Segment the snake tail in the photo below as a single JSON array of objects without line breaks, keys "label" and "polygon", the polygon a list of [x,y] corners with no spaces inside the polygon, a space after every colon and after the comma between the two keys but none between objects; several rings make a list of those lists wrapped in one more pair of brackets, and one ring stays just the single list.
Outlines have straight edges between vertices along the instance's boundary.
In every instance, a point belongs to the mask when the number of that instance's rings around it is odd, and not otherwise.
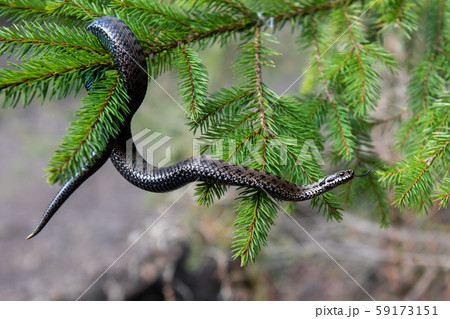
[{"label": "snake tail", "polygon": [[102,157],[93,157],[91,165],[87,164],[83,167],[81,171],[77,173],[74,177],[70,178],[61,188],[51,202],[41,218],[37,226],[34,230],[26,239],[30,239],[37,235],[45,226],[64,203],[75,191],[76,189],[98,170],[107,160],[110,154],[106,152]]},{"label": "snake tail", "polygon": [[[140,105],[146,94],[148,80],[146,59],[142,49],[137,39],[129,27],[122,21],[115,17],[109,16],[105,16],[97,19],[87,26],[86,30],[92,33],[102,42],[112,55],[115,65],[121,76],[129,97],[129,101],[127,105],[129,110],[129,114],[121,129],[129,126],[133,115]],[[63,204],[76,190],[83,183],[99,169],[107,160],[111,152],[115,140],[108,140],[107,146],[100,156],[93,154],[93,158],[91,158],[92,165],[85,165],[75,176],[71,178],[63,185],[49,205],[36,228],[26,239],[30,239],[37,235],[45,226]],[[86,88],[88,93],[92,87],[92,76],[86,78]]]}]

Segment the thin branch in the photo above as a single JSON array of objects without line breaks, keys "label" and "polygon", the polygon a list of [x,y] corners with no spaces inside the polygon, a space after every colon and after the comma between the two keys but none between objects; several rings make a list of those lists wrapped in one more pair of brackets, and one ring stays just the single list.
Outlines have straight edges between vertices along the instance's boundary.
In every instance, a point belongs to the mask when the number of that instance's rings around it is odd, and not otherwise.
[{"label": "thin branch", "polygon": [[[246,121],[252,116],[258,113],[257,112],[256,110],[255,112],[251,112],[248,114],[238,122],[226,131],[221,134],[221,138],[224,136],[226,136],[231,132],[236,130],[240,125]],[[208,150],[208,149],[213,145],[209,144],[205,146],[204,151]]]},{"label": "thin branch", "polygon": [[255,52],[255,69],[256,89],[258,105],[260,116],[261,125],[264,131],[270,133],[266,120],[264,104],[263,91],[262,71],[260,57],[261,45],[261,41],[260,28],[258,25],[255,29],[255,42],[254,46]]},{"label": "thin branch", "polygon": [[[343,142],[344,147],[347,157],[350,153],[344,134],[337,109],[333,98],[331,93],[328,88],[326,81],[324,79],[324,87],[326,95],[333,109],[336,119],[341,139]],[[321,57],[316,31],[317,30],[314,21],[314,15],[312,15],[311,21],[310,26],[311,24],[312,35],[314,46],[314,50],[316,58],[317,63],[319,68],[319,72],[323,75],[324,69],[322,62]]]},{"label": "thin branch", "polygon": [[44,9],[40,9],[35,7],[31,7],[19,6],[14,2],[12,3],[2,3],[1,2],[0,7],[7,7],[16,9],[21,10],[25,10],[34,11],[39,14],[45,14],[48,12]]},{"label": "thin branch", "polygon": [[114,64],[112,61],[107,63],[103,62],[96,62],[78,65],[76,67],[72,67],[62,70],[58,72],[50,72],[39,74],[34,77],[29,77],[17,79],[17,81],[0,85],[0,90],[3,90],[7,88],[12,86],[16,86],[24,84],[28,82],[37,80],[41,81],[48,78],[52,78],[52,77],[56,78],[72,71],[77,70],[82,70],[91,68],[96,66],[103,65],[109,65],[113,66]]},{"label": "thin branch", "polygon": [[191,63],[188,55],[184,46],[180,46],[180,50],[181,50],[186,61],[188,70],[189,77],[191,90],[190,89],[191,95],[191,104],[190,102],[193,118],[195,118],[196,112],[196,99],[195,88],[192,70]]},{"label": "thin branch", "polygon": [[168,14],[162,11],[156,10],[154,7],[150,9],[145,7],[141,7],[135,6],[129,4],[126,6],[136,8],[142,11],[144,11],[161,16],[178,24],[184,27],[191,32],[195,34],[198,32],[194,29],[188,24],[182,21],[174,16]]},{"label": "thin branch", "polygon": [[[403,201],[408,194],[414,187],[421,178],[422,176],[428,168],[430,166],[426,164],[415,180],[410,186],[402,195],[398,200],[397,199],[398,204]],[[423,162],[422,163],[423,165]]]},{"label": "thin branch", "polygon": [[257,92],[254,90],[248,90],[250,91],[246,91],[242,94],[237,96],[230,100],[225,102],[225,103],[218,105],[217,107],[206,114],[201,118],[196,121],[196,126],[198,126],[202,123],[206,121],[208,118],[214,114],[219,112],[228,105],[229,105],[242,98],[255,94]]},{"label": "thin branch", "polygon": [[65,0],[63,1],[67,3],[71,3],[75,6],[79,8],[85,12],[89,15],[97,17],[101,17],[102,15],[103,14],[99,14],[93,11],[88,8],[82,6],[76,1],[69,0]]},{"label": "thin branch", "polygon": [[[256,18],[246,18],[227,25],[220,25],[210,30],[200,31],[194,34],[190,34],[183,38],[165,43],[158,43],[156,46],[149,42],[151,48],[144,51],[146,56],[150,56],[167,50],[171,50],[175,48],[180,44],[187,44],[204,39],[220,35],[229,32],[238,32],[246,30],[256,26],[260,24],[260,20]],[[354,2],[357,0],[335,0],[323,4],[300,7],[298,9],[280,13],[273,16],[274,23],[282,22],[288,19],[309,15],[316,12],[330,10],[337,7]]]},{"label": "thin branch", "polygon": [[[372,175],[368,175],[367,177],[370,185],[372,189],[376,196],[377,202],[381,209],[383,205],[383,200],[380,193],[379,192],[377,187],[376,186],[373,178]],[[389,225],[389,220],[386,220],[386,218],[385,214],[381,214],[381,225]]]},{"label": "thin branch", "polygon": [[364,66],[359,50],[359,46],[356,41],[353,33],[352,28],[353,24],[350,21],[347,10],[347,7],[343,6],[343,9],[344,15],[346,19],[347,25],[347,29],[352,43],[354,48],[355,49],[351,51],[354,51],[357,57],[361,76],[361,92],[360,103],[364,105],[366,91],[365,93],[366,86],[365,85],[366,80],[365,77]]},{"label": "thin branch", "polygon": [[422,114],[418,113],[411,122],[400,143],[401,149],[403,149],[406,142],[411,132],[417,121],[420,117],[420,115]]},{"label": "thin branch", "polygon": [[317,107],[313,110],[309,116],[309,118],[311,121],[314,116],[316,114],[323,104],[323,103],[325,100],[326,99],[321,99],[321,101],[322,102],[318,103]]},{"label": "thin branch", "polygon": [[232,157],[235,153],[236,154],[239,149],[249,140],[261,132],[261,128],[257,130],[254,130],[254,132],[243,139],[241,141],[229,155],[227,159],[225,160],[229,161]]},{"label": "thin branch", "polygon": [[255,225],[258,218],[258,215],[260,203],[260,192],[258,192],[258,199],[254,208],[252,215],[252,221],[250,225],[246,227],[249,231],[249,235],[247,237],[246,241],[246,245],[242,248],[240,249],[238,253],[242,256],[242,255],[247,256],[249,253],[250,247],[253,240],[253,238],[255,231]]},{"label": "thin branch", "polygon": [[99,123],[101,115],[102,115],[106,107],[110,101],[115,91],[120,79],[118,75],[110,89],[104,103],[101,106],[100,110],[96,116],[93,122],[89,127],[85,135],[82,139],[77,148],[68,156],[66,158],[57,169],[52,170],[52,173],[61,174],[62,171],[64,166],[68,164],[76,155],[79,150],[85,144],[86,144],[93,129],[97,123]]},{"label": "thin branch", "polygon": [[375,119],[375,120],[370,123],[375,126],[376,125],[384,124],[391,121],[401,117],[403,115],[408,111],[405,107],[404,109],[403,109],[397,113],[390,116],[386,118],[382,119]]},{"label": "thin branch", "polygon": [[396,23],[399,25],[402,23],[400,22],[402,18],[403,13],[405,6],[405,0],[401,0],[401,4],[400,4],[398,12],[399,12],[399,14],[396,19]]},{"label": "thin branch", "polygon": [[104,55],[108,52],[105,50],[97,50],[89,46],[85,46],[67,43],[62,42],[58,42],[50,40],[46,40],[31,38],[24,39],[16,38],[12,38],[0,37],[0,42],[5,43],[14,43],[27,44],[48,45],[66,47],[73,49],[83,50],[95,53],[99,55]]},{"label": "thin branch", "polygon": [[427,169],[433,165],[433,163],[440,153],[443,152],[449,143],[450,142],[447,142],[440,148],[436,150],[436,153],[424,160],[423,160],[417,164],[425,164],[424,167],[415,180],[396,202],[399,203],[404,200],[407,195],[416,185],[423,175]]},{"label": "thin branch", "polygon": [[247,9],[247,8],[243,6],[243,4],[238,1],[222,0],[218,0],[218,2],[220,2],[224,3],[228,6],[233,8],[242,13],[244,17],[248,17],[252,16],[252,12]]}]

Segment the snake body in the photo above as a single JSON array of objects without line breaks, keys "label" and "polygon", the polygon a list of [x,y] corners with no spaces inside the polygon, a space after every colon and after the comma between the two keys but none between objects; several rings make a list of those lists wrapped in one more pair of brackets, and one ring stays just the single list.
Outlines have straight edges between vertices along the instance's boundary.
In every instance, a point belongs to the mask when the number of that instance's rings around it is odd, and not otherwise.
[{"label": "snake body", "polygon": [[108,141],[107,146],[100,156],[94,154],[91,160],[83,167],[81,171],[64,184],[48,207],[35,230],[27,238],[31,238],[38,234],[71,194],[87,179],[93,174],[110,158],[119,173],[132,184],[144,190],[154,192],[166,192],[174,190],[192,182],[201,181],[233,186],[243,186],[261,189],[278,199],[290,201],[299,201],[311,199],[349,181],[354,177],[364,175],[354,175],[353,170],[343,170],[327,176],[313,183],[305,185],[294,184],[271,173],[243,166],[237,165],[218,159],[206,156],[193,157],[168,167],[157,168],[151,165],[140,155],[133,142],[131,152],[127,148],[127,141],[131,141],[132,137],[130,127],[132,117],[140,105],[146,93],[148,80],[146,59],[142,49],[137,39],[131,30],[124,22],[117,18],[109,16],[104,16],[93,21],[86,29],[91,32],[102,42],[109,51],[122,78],[129,97],[128,105],[129,113],[117,137]]}]

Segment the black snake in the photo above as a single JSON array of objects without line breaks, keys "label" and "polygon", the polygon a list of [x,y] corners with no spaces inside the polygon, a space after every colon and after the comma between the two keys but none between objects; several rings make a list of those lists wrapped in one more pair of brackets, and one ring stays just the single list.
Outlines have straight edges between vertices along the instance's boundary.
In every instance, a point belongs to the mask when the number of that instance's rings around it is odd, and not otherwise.
[{"label": "black snake", "polygon": [[271,173],[243,166],[237,165],[211,157],[201,156],[188,159],[168,167],[158,168],[147,163],[136,150],[133,143],[131,152],[127,149],[126,144],[132,137],[130,129],[131,119],[141,103],[146,93],[148,79],[146,59],[138,40],[127,25],[119,19],[111,16],[104,16],[93,21],[86,29],[91,32],[107,47],[123,80],[129,97],[128,105],[130,112],[121,128],[120,133],[116,138],[109,141],[107,147],[99,157],[94,154],[89,164],[63,185],[48,207],[36,228],[26,239],[32,238],[41,231],[56,212],[72,193],[88,178],[93,174],[110,158],[112,162],[121,175],[134,185],[144,190],[155,192],[166,192],[174,190],[192,182],[203,181],[226,185],[251,187],[261,189],[278,199],[290,201],[299,201],[311,199],[349,181],[354,177],[367,175],[354,175],[353,170],[343,170],[322,178],[316,182],[306,185],[297,185],[289,182]]}]

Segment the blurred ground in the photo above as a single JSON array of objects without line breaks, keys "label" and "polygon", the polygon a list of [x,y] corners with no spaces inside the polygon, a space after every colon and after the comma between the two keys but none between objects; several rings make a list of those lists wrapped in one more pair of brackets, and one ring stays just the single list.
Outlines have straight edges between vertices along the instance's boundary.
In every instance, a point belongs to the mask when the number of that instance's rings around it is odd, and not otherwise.
[{"label": "blurred ground", "polygon": [[[269,246],[264,248],[256,263],[244,268],[231,258],[230,248],[235,214],[232,209],[233,191],[210,209],[198,207],[193,200],[194,186],[165,194],[150,194],[133,187],[118,174],[109,162],[70,198],[41,234],[29,241],[24,240],[35,226],[58,187],[46,184],[43,170],[71,120],[73,112],[80,104],[79,98],[71,100],[45,102],[43,106],[31,105],[27,108],[1,109],[0,115],[0,300],[74,300],[81,296],[82,300],[370,300],[371,296],[377,300],[448,300],[450,296],[450,223],[449,210],[418,217],[412,212],[392,211],[393,227],[382,231],[372,217],[371,204],[365,203],[351,211],[346,211],[342,223],[327,223],[324,218],[309,209],[307,203],[300,203],[293,219],[281,212],[268,239]],[[183,113],[164,92],[153,83],[146,100],[133,122],[134,132],[147,128],[170,136],[173,162],[191,155],[192,134],[184,124]],[[279,36],[280,44],[274,48],[284,54],[276,59],[278,67],[270,71],[264,80],[280,94],[303,72],[305,62],[296,53],[293,36],[284,33]],[[232,49],[223,51],[216,47],[203,57],[210,73],[212,89],[231,84],[230,58],[234,53]],[[386,79],[379,117],[389,117],[382,111],[390,104],[404,105],[405,76],[400,73],[398,79]],[[391,127],[379,127],[374,133],[377,150],[385,160],[394,160],[397,155],[389,151],[392,144]],[[159,84],[176,98],[176,83],[169,74],[158,79]]]}]

